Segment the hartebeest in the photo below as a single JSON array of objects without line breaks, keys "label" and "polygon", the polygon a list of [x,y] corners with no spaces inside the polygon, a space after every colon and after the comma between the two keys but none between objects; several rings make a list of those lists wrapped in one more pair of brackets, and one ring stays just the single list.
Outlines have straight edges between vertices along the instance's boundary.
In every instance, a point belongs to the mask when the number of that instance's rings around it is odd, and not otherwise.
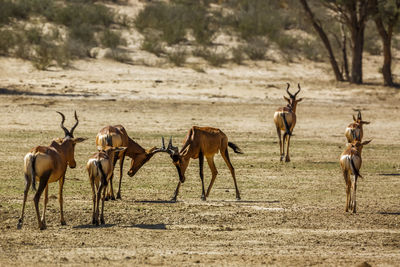
[{"label": "hartebeest", "polygon": [[[76,122],[74,126],[69,130],[64,127],[65,116],[61,112],[57,112],[62,116],[61,126],[65,134],[64,138],[60,138],[53,140],[50,146],[38,146],[32,149],[24,158],[24,163],[25,185],[22,213],[18,223],[18,228],[22,227],[23,222],[25,205],[29,189],[32,184],[32,190],[35,190],[34,203],[39,226],[40,230],[46,228],[45,214],[48,201],[48,184],[59,181],[59,190],[60,220],[62,225],[66,225],[63,213],[63,188],[67,166],[67,165],[71,168],[76,168],[76,163],[74,157],[75,144],[87,140],[84,138],[74,138],[74,131],[79,122],[76,112],[74,113]],[[44,189],[45,191],[43,213],[42,218],[40,218],[39,209],[39,200]],[[39,181],[39,186],[36,191],[36,179]]]},{"label": "hartebeest", "polygon": [[[232,148],[235,153],[243,154],[243,153],[238,146],[231,142],[228,142],[227,136],[219,129],[208,127],[201,127],[193,126],[189,131],[185,139],[183,146],[178,153],[178,147],[173,147],[171,138],[169,143],[167,151],[170,155],[176,168],[177,168],[180,180],[179,181],[172,200],[176,201],[180,186],[185,180],[185,172],[188,166],[190,159],[199,159],[200,172],[200,176],[202,184],[202,192],[201,199],[204,200],[208,197],[215,180],[218,173],[214,161],[214,155],[220,152],[232,175],[236,192],[236,199],[240,201],[240,195],[236,180],[234,167],[232,165],[229,157],[228,146]],[[212,177],[206,193],[205,192],[203,170],[204,157],[205,157],[211,170]]]},{"label": "hartebeest", "polygon": [[[104,147],[108,146],[117,147],[128,147],[124,152],[117,153],[113,164],[115,165],[117,160],[119,159],[120,169],[120,174],[119,185],[117,195],[117,199],[121,197],[121,185],[123,173],[123,164],[126,155],[132,159],[131,162],[130,169],[127,174],[131,177],[135,175],[138,170],[148,161],[153,157],[155,153],[160,152],[155,146],[147,151],[129,137],[125,129],[122,125],[115,125],[113,126],[106,126],[100,130],[96,137],[96,147]],[[109,198],[113,200],[115,199],[113,189],[112,181],[112,177],[109,184],[109,190],[106,197],[106,201]]]},{"label": "hartebeest", "polygon": [[[286,90],[290,98],[283,96],[288,103],[287,107],[282,107],[277,110],[274,114],[274,121],[276,128],[279,140],[280,152],[280,161],[282,161],[285,156],[285,141],[287,141],[286,157],[285,160],[286,162],[290,162],[289,149],[290,142],[290,138],[293,132],[296,122],[296,109],[298,102],[302,101],[302,98],[296,100],[296,96],[301,90],[300,84],[298,84],[298,91],[294,95],[289,92],[290,83],[287,83],[287,88]],[[281,138],[281,131],[284,131],[283,140],[283,144]]]},{"label": "hartebeest", "polygon": [[126,147],[122,148],[107,147],[103,149],[100,147],[99,151],[90,158],[87,163],[86,168],[88,172],[90,182],[92,190],[93,200],[93,205],[92,224],[99,225],[99,209],[100,197],[102,201],[102,205],[100,219],[101,224],[104,224],[104,207],[105,193],[107,185],[110,181],[112,177],[113,173],[114,165],[114,157],[115,153],[126,151]]},{"label": "hartebeest", "polygon": [[369,124],[370,122],[362,120],[361,112],[362,111],[358,110],[357,120],[353,114],[353,118],[354,122],[348,125],[345,131],[345,135],[348,142],[348,143],[352,143],[354,141],[362,141],[363,135],[363,125],[365,124]]},{"label": "hartebeest", "polygon": [[363,142],[356,140],[349,144],[348,144],[345,150],[340,157],[340,163],[346,185],[346,195],[347,195],[345,211],[349,211],[349,210],[356,214],[356,195],[357,181],[358,177],[362,177],[360,174],[360,170],[362,162],[361,154],[363,146],[371,142],[371,140]]}]

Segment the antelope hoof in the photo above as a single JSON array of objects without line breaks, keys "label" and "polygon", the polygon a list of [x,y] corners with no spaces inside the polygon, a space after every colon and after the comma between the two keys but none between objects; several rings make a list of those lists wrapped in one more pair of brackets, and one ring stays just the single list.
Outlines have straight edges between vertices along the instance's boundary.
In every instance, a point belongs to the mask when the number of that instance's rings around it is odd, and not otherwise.
[{"label": "antelope hoof", "polygon": [[65,220],[61,220],[61,225],[66,225],[66,224]]},{"label": "antelope hoof", "polygon": [[206,201],[206,197],[203,195],[202,194],[201,199],[202,201]]},{"label": "antelope hoof", "polygon": [[290,162],[290,158],[287,158],[286,157],[285,162]]},{"label": "antelope hoof", "polygon": [[105,223],[105,222],[104,218],[102,218],[101,217],[100,222],[103,226]]},{"label": "antelope hoof", "polygon": [[283,161],[283,158],[285,157],[281,156],[280,159],[280,161]]},{"label": "antelope hoof", "polygon": [[172,197],[170,201],[173,202],[177,202],[177,197],[175,196],[173,197]]},{"label": "antelope hoof", "polygon": [[108,201],[109,200],[109,196],[106,196],[105,199],[105,201]]},{"label": "antelope hoof", "polygon": [[[117,199],[113,196],[109,199],[114,200],[115,200]],[[118,198],[118,197],[117,196],[117,198]]]},{"label": "antelope hoof", "polygon": [[236,198],[237,201],[240,201],[241,199],[240,195],[239,197],[238,195]]},{"label": "antelope hoof", "polygon": [[21,229],[22,227],[23,221],[21,218],[18,220],[17,229]]},{"label": "antelope hoof", "polygon": [[95,225],[96,223],[96,219],[94,217],[92,220],[92,224]]},{"label": "antelope hoof", "polygon": [[42,223],[39,225],[39,229],[41,230],[45,230],[46,229],[46,225]]},{"label": "antelope hoof", "polygon": [[121,195],[118,191],[117,196],[116,198],[118,199],[121,199]]}]

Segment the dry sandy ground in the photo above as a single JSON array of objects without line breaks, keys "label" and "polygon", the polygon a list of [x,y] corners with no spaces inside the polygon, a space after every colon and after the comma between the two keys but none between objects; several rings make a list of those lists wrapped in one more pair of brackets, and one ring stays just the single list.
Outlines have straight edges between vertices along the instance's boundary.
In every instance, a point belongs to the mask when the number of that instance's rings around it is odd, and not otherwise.
[{"label": "dry sandy ground", "polygon": [[[380,76],[375,73],[380,59],[370,57],[364,74],[368,85],[358,86],[334,83],[326,64],[298,63],[279,65],[269,62],[250,63],[244,66],[229,66],[220,69],[206,68],[204,73],[187,68],[162,68],[120,64],[104,60],[75,62],[74,69],[39,72],[19,60],[0,58],[0,147],[0,175],[3,182],[0,188],[0,265],[211,265],[225,266],[254,265],[338,265],[353,266],[367,262],[374,266],[400,265],[400,189],[398,153],[400,147],[398,102],[400,97],[398,90],[379,87]],[[219,155],[215,157],[219,174],[208,201],[200,201],[200,185],[196,160],[191,164],[177,203],[168,202],[177,183],[177,176],[168,155],[158,155],[140,170],[134,178],[127,177],[125,167],[121,200],[106,202],[105,212],[106,226],[96,227],[91,226],[91,196],[84,165],[90,154],[95,151],[94,137],[102,125],[122,123],[130,135],[146,148],[160,143],[160,137],[172,135],[179,145],[190,126],[198,125],[219,127],[246,152],[243,156],[230,153],[236,171],[243,201],[235,201],[232,180]],[[90,139],[76,147],[77,169],[68,169],[65,190],[65,215],[68,225],[60,226],[58,216],[57,185],[51,185],[46,230],[38,231],[30,192],[24,227],[19,231],[16,227],[22,203],[23,186],[22,165],[23,155],[33,146],[49,144],[51,139],[62,134],[56,109],[67,114],[66,124],[71,125],[72,113],[76,109],[81,121],[75,134]],[[364,162],[362,172],[366,178],[360,181],[358,197],[358,215],[344,213],[345,191],[337,160],[344,147],[343,129],[351,120],[352,108],[362,108],[365,119],[373,122],[365,129],[365,138],[374,140],[363,152]],[[272,120],[274,110],[285,103],[282,98],[286,82],[301,83],[303,100],[298,107],[298,121],[292,143],[292,163],[279,163],[276,135]],[[207,166],[205,174],[208,182],[210,173]]]}]

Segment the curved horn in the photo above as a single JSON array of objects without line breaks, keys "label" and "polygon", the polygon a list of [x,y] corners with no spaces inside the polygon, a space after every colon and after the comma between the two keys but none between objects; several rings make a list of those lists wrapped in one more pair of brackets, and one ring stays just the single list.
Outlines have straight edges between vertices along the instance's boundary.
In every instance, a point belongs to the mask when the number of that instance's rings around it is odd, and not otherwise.
[{"label": "curved horn", "polygon": [[289,90],[290,85],[288,82],[287,84],[287,89],[286,90],[289,96],[292,97],[294,96],[289,92]]},{"label": "curved horn", "polygon": [[298,89],[299,89],[294,95],[295,98],[297,95],[301,90],[300,84],[298,82]]},{"label": "curved horn", "polygon": [[68,128],[67,130],[64,126],[65,117],[64,114],[58,111],[56,111],[57,113],[61,115],[62,119],[60,126],[64,131],[65,132],[65,136],[70,136],[70,131],[69,133]]},{"label": "curved horn", "polygon": [[361,112],[359,109],[358,112],[357,118],[361,121],[362,119]]},{"label": "curved horn", "polygon": [[70,133],[71,137],[73,137],[73,133],[79,122],[76,111],[75,110],[74,115],[76,121],[75,125],[71,128]]}]

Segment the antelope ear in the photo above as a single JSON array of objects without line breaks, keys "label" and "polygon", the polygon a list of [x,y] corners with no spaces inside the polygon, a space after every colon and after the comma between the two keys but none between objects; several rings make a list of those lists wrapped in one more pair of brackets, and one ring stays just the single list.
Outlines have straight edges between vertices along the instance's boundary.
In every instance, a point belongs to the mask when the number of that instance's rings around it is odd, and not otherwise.
[{"label": "antelope ear", "polygon": [[286,101],[290,103],[290,99],[285,96],[282,97],[286,100]]},{"label": "antelope ear", "polygon": [[56,141],[56,142],[61,144],[63,142],[63,138],[55,138],[54,141]]},{"label": "antelope ear", "polygon": [[73,139],[74,143],[79,143],[84,141],[88,139],[86,138],[75,138]]},{"label": "antelope ear", "polygon": [[360,121],[364,124],[370,124],[370,122],[366,121]]},{"label": "antelope ear", "polygon": [[366,141],[365,141],[360,144],[365,145],[366,145],[370,143],[372,140],[373,139]]},{"label": "antelope ear", "polygon": [[301,99],[296,100],[296,102],[300,102],[304,99],[303,98],[299,98]]},{"label": "antelope ear", "polygon": [[157,147],[153,147],[150,149],[145,151],[146,153],[147,154],[151,154],[155,149],[156,151]]}]

